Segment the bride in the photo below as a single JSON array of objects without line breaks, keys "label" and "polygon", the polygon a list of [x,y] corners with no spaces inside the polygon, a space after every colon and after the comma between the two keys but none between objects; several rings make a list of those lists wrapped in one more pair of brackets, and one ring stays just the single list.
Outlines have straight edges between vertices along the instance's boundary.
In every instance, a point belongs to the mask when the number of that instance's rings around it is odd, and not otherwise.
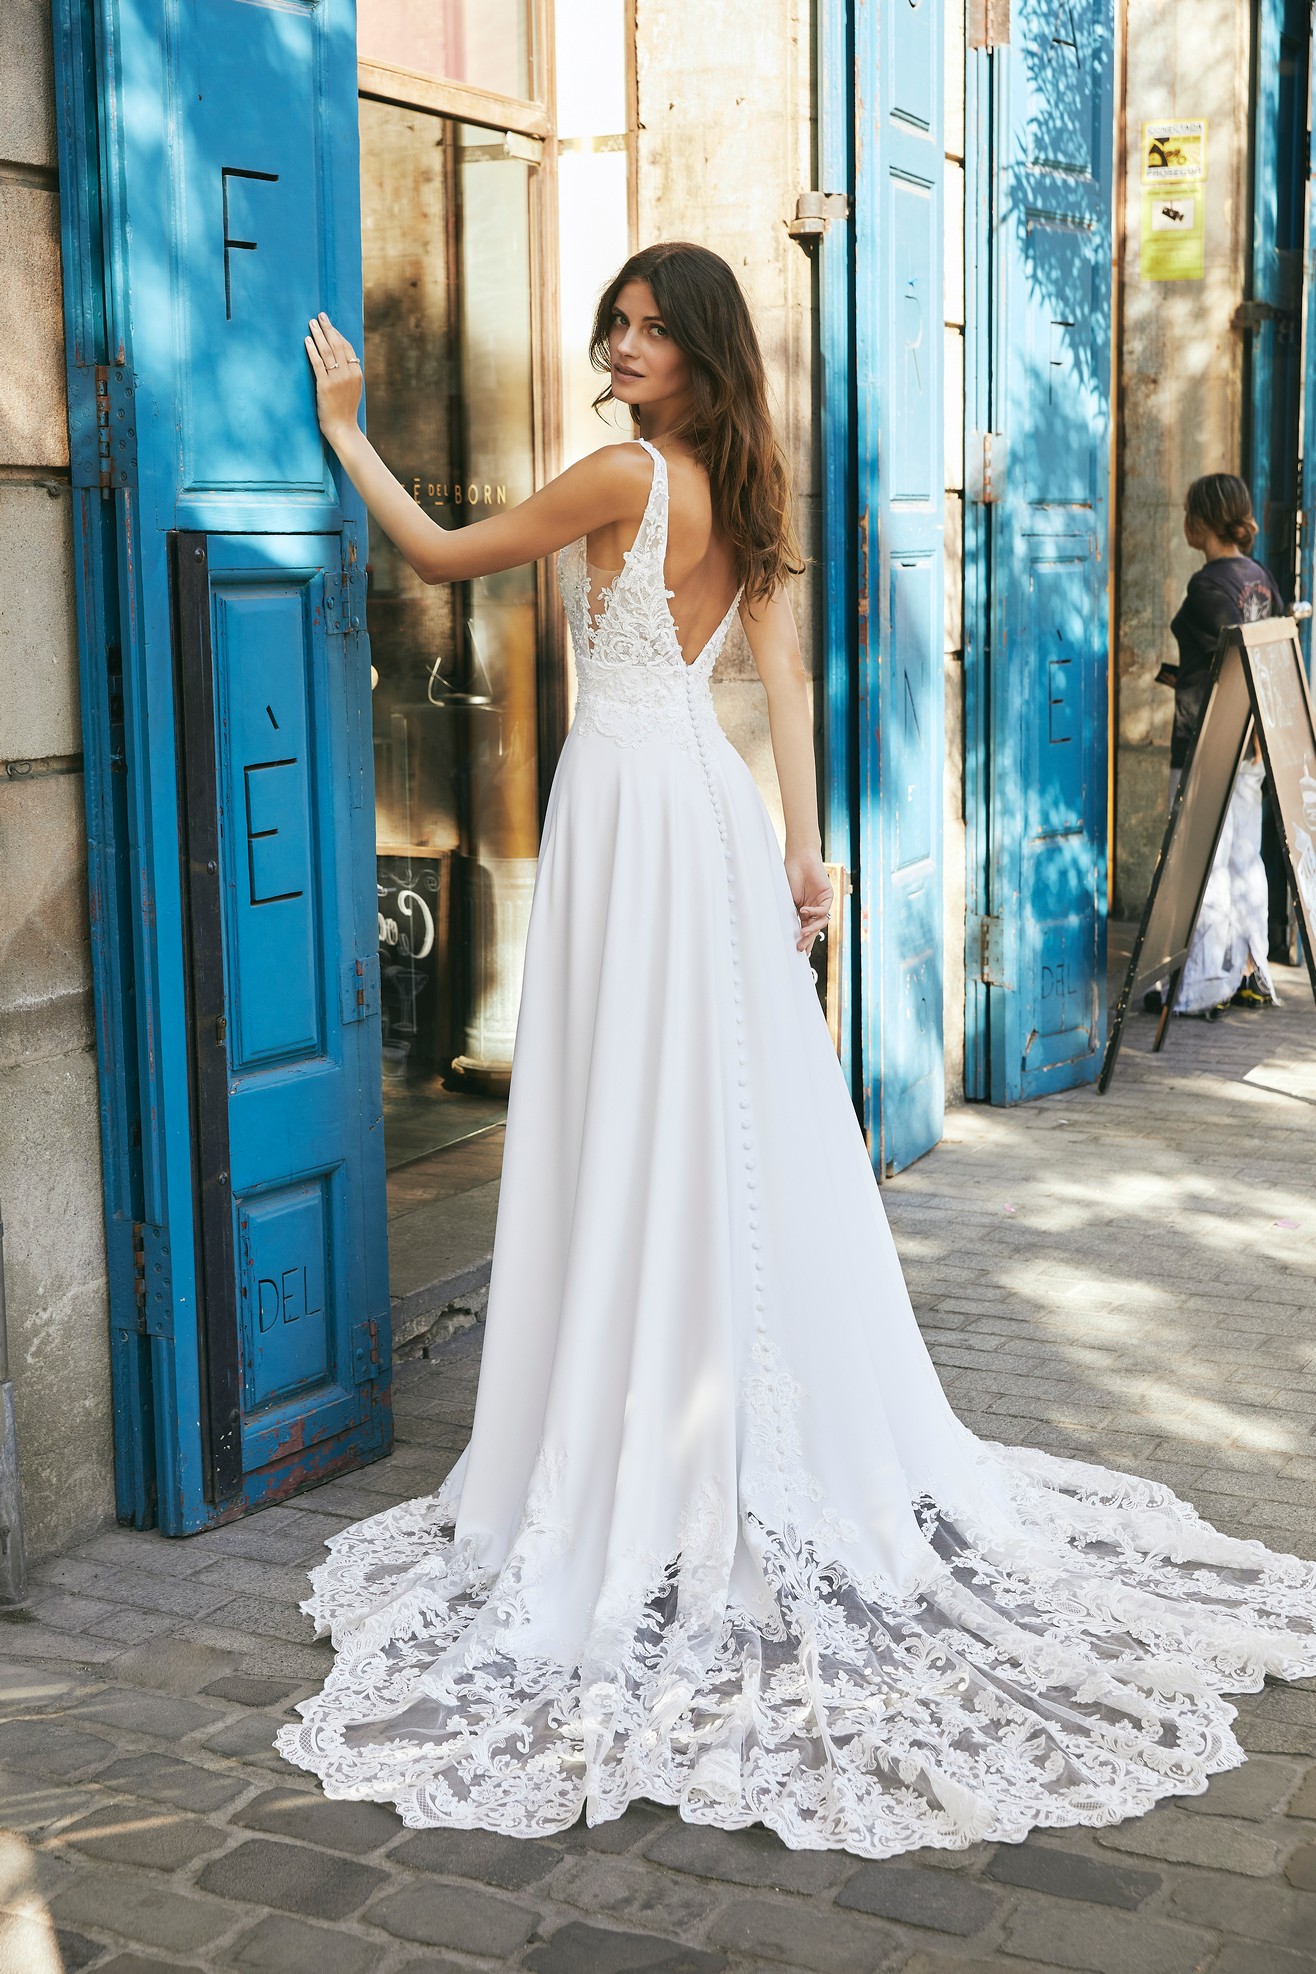
[{"label": "bride", "polygon": [[[884,1855],[1129,1817],[1242,1761],[1226,1693],[1316,1672],[1316,1566],[1216,1532],[1162,1485],[976,1438],[951,1413],[915,1323],[867,1155],[815,993],[808,956],[827,919],[806,683],[785,582],[798,566],[757,338],[733,272],[705,248],[665,243],[632,257],[603,294],[592,339],[608,396],[630,407],[636,442],[603,447],[514,510],[452,532],[427,519],[358,429],[359,361],[324,315],[306,338],[323,431],[377,522],[427,581],[463,581],[558,551],[580,692],[547,812],[528,941],[479,1393],[470,1445],[437,1493],[386,1511],[334,1538],[305,1607],[337,1648],[331,1676],[277,1743],[334,1797],[391,1801],[407,1825],[475,1826],[527,1836],[618,1817],[639,1796],[728,1829],[763,1822],[792,1846]],[[765,685],[786,827],[785,863],[752,777],[715,722],[709,674],[737,616]]]}]

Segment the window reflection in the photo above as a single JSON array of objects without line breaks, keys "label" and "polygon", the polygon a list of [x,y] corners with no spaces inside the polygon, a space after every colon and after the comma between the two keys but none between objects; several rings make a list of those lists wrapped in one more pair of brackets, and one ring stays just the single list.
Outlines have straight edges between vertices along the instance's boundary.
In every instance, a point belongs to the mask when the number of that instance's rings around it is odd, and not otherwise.
[{"label": "window reflection", "polygon": [[[368,623],[377,682],[373,696],[381,977],[390,1150],[444,1141],[443,1092],[503,1088],[509,1073],[537,844],[536,571],[523,567],[468,583],[426,587],[378,530],[371,530]],[[401,107],[361,101],[365,358],[369,431],[386,462],[439,524],[454,529],[523,500],[533,490],[530,165],[507,155],[500,135]],[[429,1107],[407,1111],[406,1129],[393,1126],[403,1091]]]},{"label": "window reflection", "polygon": [[535,97],[529,0],[358,0],[358,52],[361,59],[469,85],[523,100]]}]

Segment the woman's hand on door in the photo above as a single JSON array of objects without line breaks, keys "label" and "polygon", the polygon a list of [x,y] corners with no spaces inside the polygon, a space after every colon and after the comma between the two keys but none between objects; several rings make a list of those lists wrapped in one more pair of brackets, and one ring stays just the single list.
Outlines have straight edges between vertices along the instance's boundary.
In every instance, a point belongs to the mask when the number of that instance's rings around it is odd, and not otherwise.
[{"label": "woman's hand on door", "polygon": [[351,345],[334,326],[327,315],[321,312],[319,316],[311,319],[305,345],[315,380],[317,415],[323,436],[340,453],[342,437],[358,429],[358,413],[362,392],[362,371],[360,361]]}]

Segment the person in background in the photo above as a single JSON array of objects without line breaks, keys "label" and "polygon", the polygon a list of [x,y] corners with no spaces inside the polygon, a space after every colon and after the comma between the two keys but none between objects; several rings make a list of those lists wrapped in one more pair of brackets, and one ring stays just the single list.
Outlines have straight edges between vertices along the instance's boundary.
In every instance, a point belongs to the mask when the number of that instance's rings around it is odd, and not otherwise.
[{"label": "person in background", "polygon": [[[1285,614],[1285,605],[1272,575],[1249,554],[1258,531],[1246,483],[1234,474],[1212,473],[1194,480],[1185,498],[1184,533],[1188,544],[1205,555],[1204,565],[1190,578],[1185,597],[1170,626],[1179,648],[1179,667],[1164,666],[1158,677],[1175,688],[1170,797],[1172,804],[1205,703],[1212,661],[1223,628]],[[1276,998],[1268,967],[1268,886],[1261,851],[1263,769],[1254,738],[1239,771],[1176,999],[1176,1012],[1212,1018],[1229,1005],[1255,1007],[1273,1004]],[[1160,994],[1154,989],[1147,1002],[1160,1006]]]}]

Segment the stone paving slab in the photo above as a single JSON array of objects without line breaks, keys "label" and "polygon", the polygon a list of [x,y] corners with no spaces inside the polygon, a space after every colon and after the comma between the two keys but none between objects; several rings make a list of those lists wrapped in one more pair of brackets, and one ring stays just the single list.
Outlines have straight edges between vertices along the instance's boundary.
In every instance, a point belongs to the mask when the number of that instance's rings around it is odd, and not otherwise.
[{"label": "stone paving slab", "polygon": [[[272,1737],[331,1662],[297,1608],[328,1533],[437,1484],[461,1448],[473,1408],[482,1332],[476,1324],[398,1368],[394,1457],[261,1514],[184,1542],[113,1529],[35,1571],[31,1608],[0,1626],[0,1970],[293,1974],[443,1974],[509,1967],[549,1974],[846,1974],[1058,1974],[1316,1974],[1316,1681],[1238,1697],[1239,1736],[1253,1758],[1209,1787],[1113,1829],[1035,1832],[1023,1843],[867,1862],[837,1853],[791,1853],[763,1830],[729,1833],[687,1826],[670,1810],[639,1804],[617,1822],[525,1843],[480,1832],[407,1831],[387,1807],[326,1802],[313,1778],[280,1762]],[[974,1430],[1135,1471],[1175,1485],[1230,1531],[1316,1555],[1316,1015],[1302,980],[1283,974],[1281,1011],[1173,1026],[1161,1057],[1148,1053],[1152,1024],[1135,1015],[1110,1095],[1083,1089],[1011,1112],[969,1107],[950,1114],[944,1146],[883,1190],[921,1325],[955,1404]]]}]

